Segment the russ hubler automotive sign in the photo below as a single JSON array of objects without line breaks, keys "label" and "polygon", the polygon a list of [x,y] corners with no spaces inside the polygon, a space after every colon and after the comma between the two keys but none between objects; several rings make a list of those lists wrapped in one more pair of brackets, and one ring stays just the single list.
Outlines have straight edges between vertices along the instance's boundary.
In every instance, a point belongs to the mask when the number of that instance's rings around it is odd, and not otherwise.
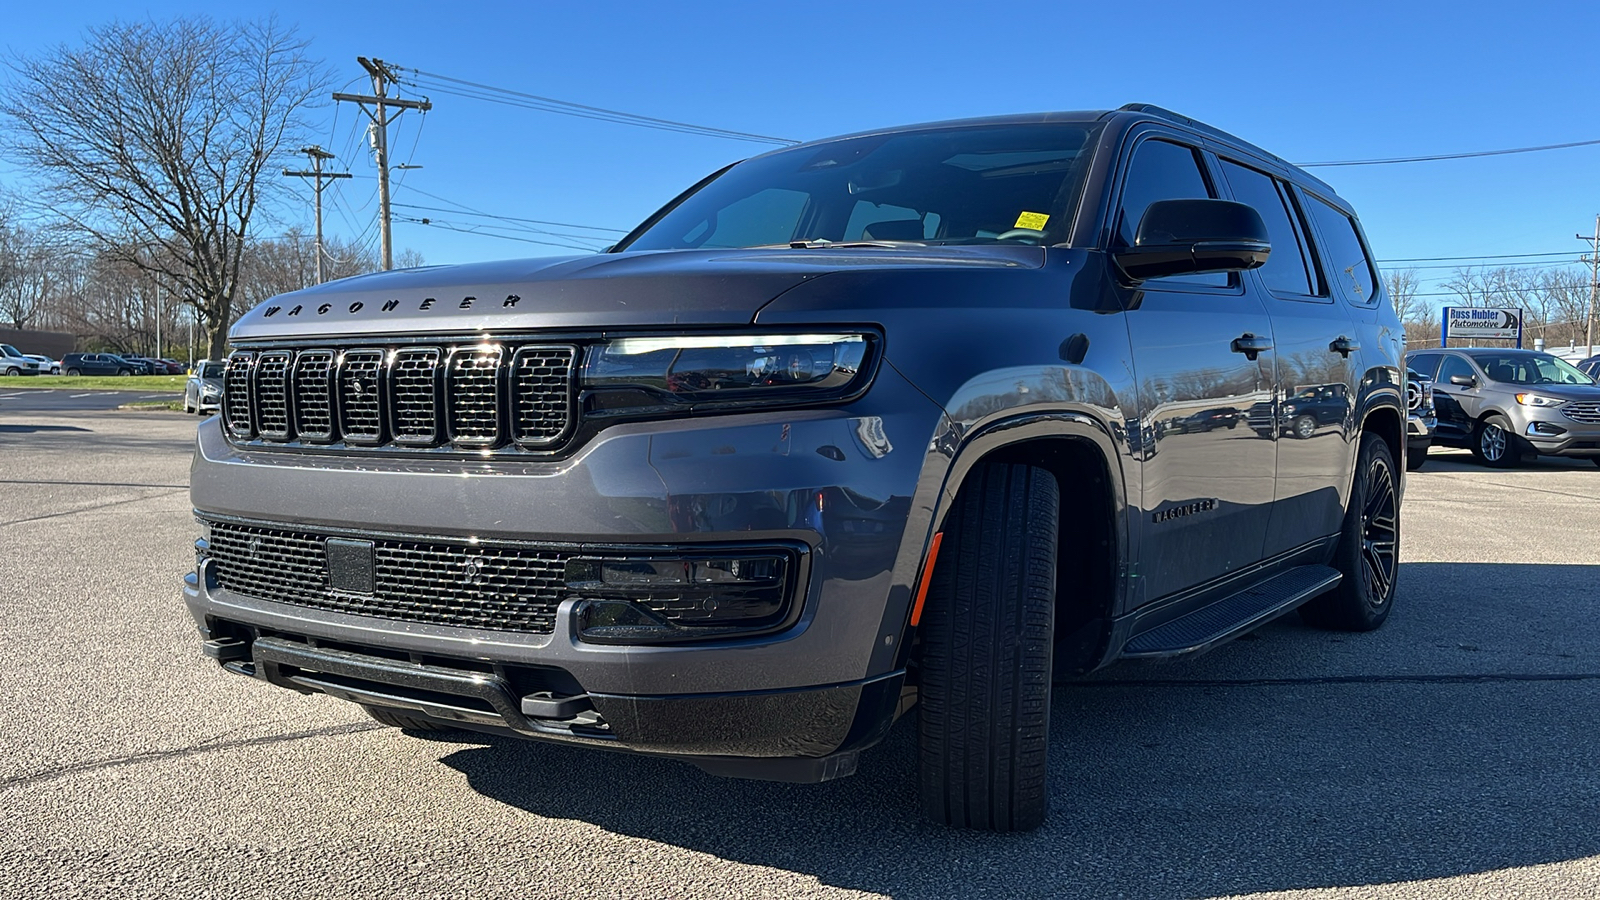
[{"label": "russ hubler automotive sign", "polygon": [[1479,308],[1445,307],[1443,311],[1443,339],[1453,337],[1467,340],[1488,339],[1509,339],[1521,341],[1522,311],[1516,308]]}]

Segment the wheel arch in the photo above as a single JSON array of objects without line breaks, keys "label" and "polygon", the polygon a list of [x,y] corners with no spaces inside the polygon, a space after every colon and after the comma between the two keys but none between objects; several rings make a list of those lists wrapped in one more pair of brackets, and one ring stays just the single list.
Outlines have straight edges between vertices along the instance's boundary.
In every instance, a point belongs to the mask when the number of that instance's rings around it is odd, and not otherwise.
[{"label": "wheel arch", "polygon": [[[1061,496],[1061,538],[1058,546],[1056,628],[1058,671],[1088,671],[1101,666],[1108,652],[1111,620],[1120,607],[1122,578],[1131,547],[1126,482],[1117,445],[1108,428],[1092,415],[1076,412],[1027,414],[986,424],[963,439],[950,462],[927,540],[943,531],[956,500],[969,477],[983,464],[994,462],[1024,463],[1047,469],[1056,476]],[[901,646],[903,664],[914,651],[908,610]]]}]

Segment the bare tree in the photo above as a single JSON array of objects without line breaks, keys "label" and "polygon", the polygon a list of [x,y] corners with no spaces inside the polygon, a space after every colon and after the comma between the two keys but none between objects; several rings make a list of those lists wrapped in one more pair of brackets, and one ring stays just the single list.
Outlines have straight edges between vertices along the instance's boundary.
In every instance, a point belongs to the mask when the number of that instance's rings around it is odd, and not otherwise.
[{"label": "bare tree", "polygon": [[305,55],[306,43],[273,19],[222,25],[206,18],[182,18],[166,22],[116,23],[88,30],[80,47],[61,46],[35,57],[12,57],[8,82],[0,90],[0,110],[11,122],[6,145],[38,181],[38,202],[92,241],[101,253],[158,278],[172,294],[197,308],[213,359],[223,356],[251,225],[275,180],[266,177],[302,136],[305,112],[328,88],[325,68]]},{"label": "bare tree", "polygon": [[1421,311],[1419,307],[1423,305],[1418,296],[1420,281],[1414,268],[1387,271],[1385,276],[1387,290],[1399,319],[1403,323],[1414,320]]}]

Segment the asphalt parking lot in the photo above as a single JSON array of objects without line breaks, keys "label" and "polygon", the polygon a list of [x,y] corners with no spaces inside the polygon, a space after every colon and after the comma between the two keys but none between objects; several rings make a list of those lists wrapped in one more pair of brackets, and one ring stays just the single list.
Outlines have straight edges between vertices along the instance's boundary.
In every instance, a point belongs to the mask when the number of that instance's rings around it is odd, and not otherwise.
[{"label": "asphalt parking lot", "polygon": [[962,833],[923,824],[917,816],[911,720],[863,759],[859,776],[815,787],[718,780],[682,764],[484,738],[421,739],[375,725],[357,708],[326,697],[305,697],[225,674],[204,657],[176,590],[193,557],[186,474],[195,418],[172,413],[0,408],[0,812],[0,897],[1038,897],[1600,897],[1600,758],[1593,739],[1600,712],[1600,622],[1593,613],[1600,577],[1600,467],[1551,461],[1508,472],[1477,468],[1462,454],[1437,455],[1410,479],[1402,523],[1403,567],[1396,609],[1385,629],[1365,636],[1316,632],[1290,617],[1194,661],[1122,668],[1058,689],[1053,715],[1052,814],[1044,829],[1023,836]]}]

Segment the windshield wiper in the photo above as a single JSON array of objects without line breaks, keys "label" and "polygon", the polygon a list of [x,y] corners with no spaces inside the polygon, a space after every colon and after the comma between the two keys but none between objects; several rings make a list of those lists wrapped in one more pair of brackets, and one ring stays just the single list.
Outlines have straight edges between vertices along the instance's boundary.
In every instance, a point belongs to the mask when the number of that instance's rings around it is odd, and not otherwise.
[{"label": "windshield wiper", "polygon": [[[927,246],[923,241],[899,241],[865,240],[835,242],[818,238],[792,241],[786,245],[792,249],[853,248],[867,247],[872,248],[896,249],[914,246]],[[780,247],[785,245],[776,244],[763,246],[772,247]]]}]

